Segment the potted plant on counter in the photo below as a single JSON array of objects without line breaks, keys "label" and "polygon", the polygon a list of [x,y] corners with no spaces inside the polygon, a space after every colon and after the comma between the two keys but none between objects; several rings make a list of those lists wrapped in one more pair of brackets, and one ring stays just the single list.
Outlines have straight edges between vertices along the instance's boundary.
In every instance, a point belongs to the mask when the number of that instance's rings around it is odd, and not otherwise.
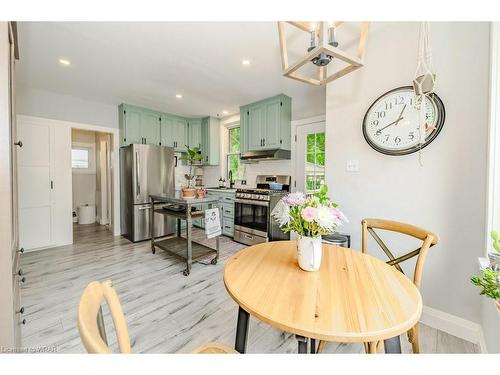
[{"label": "potted plant on counter", "polygon": [[193,184],[195,177],[193,173],[193,166],[197,165],[201,165],[201,161],[204,160],[199,147],[194,147],[190,148],[190,147],[186,145],[186,156],[179,158],[186,161],[189,167],[189,173],[184,175],[188,185],[182,188],[182,192],[183,198],[187,199],[196,198],[196,188],[194,188]]},{"label": "potted plant on counter", "polygon": [[337,227],[348,221],[344,214],[337,208],[337,204],[333,203],[327,195],[328,188],[324,184],[319,192],[307,197],[303,192],[297,192],[288,194],[277,203],[271,214],[276,220],[285,233],[293,231],[297,233],[299,237],[297,241],[298,261],[300,268],[306,271],[316,271],[320,268],[322,253],[322,235],[331,234],[335,233]]}]

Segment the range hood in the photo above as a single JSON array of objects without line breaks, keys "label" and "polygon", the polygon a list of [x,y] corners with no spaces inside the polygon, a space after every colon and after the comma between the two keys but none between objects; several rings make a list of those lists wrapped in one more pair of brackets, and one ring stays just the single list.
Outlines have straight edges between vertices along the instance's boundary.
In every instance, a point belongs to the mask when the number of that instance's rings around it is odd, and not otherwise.
[{"label": "range hood", "polygon": [[251,161],[272,160],[291,160],[291,151],[287,150],[277,149],[270,149],[272,150],[254,151],[249,151],[242,154],[240,158],[243,161]]}]

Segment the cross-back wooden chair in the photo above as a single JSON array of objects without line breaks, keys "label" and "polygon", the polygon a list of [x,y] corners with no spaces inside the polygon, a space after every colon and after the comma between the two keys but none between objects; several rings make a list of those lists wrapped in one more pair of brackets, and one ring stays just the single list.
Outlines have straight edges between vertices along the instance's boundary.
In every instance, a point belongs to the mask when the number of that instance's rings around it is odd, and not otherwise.
[{"label": "cross-back wooden chair", "polygon": [[[131,348],[127,325],[123,311],[117,294],[110,280],[104,282],[92,281],[86,288],[82,294],[78,308],[78,327],[81,339],[84,346],[89,353],[112,353],[111,349],[108,345],[102,312],[102,302],[105,300],[109,308],[112,318],[117,337],[120,353],[131,353]],[[237,353],[234,349],[218,343],[210,343],[194,350],[193,353],[200,354],[228,354]]]},{"label": "cross-back wooden chair", "polygon": [[[420,289],[422,273],[425,260],[429,249],[439,242],[439,236],[432,232],[413,225],[408,224],[395,221],[380,219],[368,218],[362,220],[362,252],[366,254],[367,250],[368,234],[371,235],[390,260],[386,262],[404,274],[400,264],[416,256],[417,258],[413,276],[413,281],[416,287]],[[406,254],[396,257],[393,254],[374,229],[377,229],[394,232],[410,236],[422,241],[422,245],[418,248]],[[408,339],[412,346],[413,353],[420,353],[418,324],[408,331]]]}]

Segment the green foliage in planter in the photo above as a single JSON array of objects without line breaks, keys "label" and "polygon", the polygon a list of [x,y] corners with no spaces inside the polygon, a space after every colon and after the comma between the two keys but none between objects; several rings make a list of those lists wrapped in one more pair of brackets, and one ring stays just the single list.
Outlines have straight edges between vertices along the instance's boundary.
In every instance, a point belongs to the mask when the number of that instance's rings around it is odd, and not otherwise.
[{"label": "green foliage in planter", "polygon": [[496,300],[500,300],[500,289],[498,283],[498,279],[500,272],[498,271],[494,271],[486,267],[482,272],[481,277],[477,276],[471,277],[471,283],[477,286],[482,287],[480,294]]},{"label": "green foliage in planter", "polygon": [[500,234],[495,230],[493,230],[490,235],[493,242],[493,247],[499,254],[500,252]]},{"label": "green foliage in planter", "polygon": [[186,145],[187,155],[180,158],[180,160],[184,160],[188,162],[189,168],[189,173],[184,175],[187,181],[187,187],[190,188],[193,180],[195,176],[192,173],[192,166],[198,164],[202,164],[200,163],[203,159],[203,155],[201,153],[201,149],[198,147],[194,147],[190,148],[190,147]]}]

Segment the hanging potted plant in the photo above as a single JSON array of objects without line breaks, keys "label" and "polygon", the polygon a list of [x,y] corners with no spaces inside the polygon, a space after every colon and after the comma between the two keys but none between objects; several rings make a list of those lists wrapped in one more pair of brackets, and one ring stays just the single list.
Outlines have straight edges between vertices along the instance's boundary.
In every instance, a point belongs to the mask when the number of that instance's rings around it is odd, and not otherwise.
[{"label": "hanging potted plant", "polygon": [[322,253],[322,235],[333,234],[338,226],[348,221],[344,214],[337,208],[337,204],[333,203],[327,195],[327,185],[323,185],[319,192],[308,197],[304,193],[300,192],[290,193],[279,201],[276,205],[271,214],[276,220],[285,233],[292,231],[296,232],[299,237],[297,241],[298,263],[300,268],[306,271],[316,271],[320,268]]},{"label": "hanging potted plant", "polygon": [[179,158],[186,161],[189,167],[189,173],[184,175],[187,182],[186,186],[182,188],[182,192],[183,198],[188,199],[196,197],[196,188],[194,188],[193,183],[195,176],[193,173],[193,166],[202,164],[203,157],[199,147],[195,147],[191,148],[186,145],[186,156]]}]

